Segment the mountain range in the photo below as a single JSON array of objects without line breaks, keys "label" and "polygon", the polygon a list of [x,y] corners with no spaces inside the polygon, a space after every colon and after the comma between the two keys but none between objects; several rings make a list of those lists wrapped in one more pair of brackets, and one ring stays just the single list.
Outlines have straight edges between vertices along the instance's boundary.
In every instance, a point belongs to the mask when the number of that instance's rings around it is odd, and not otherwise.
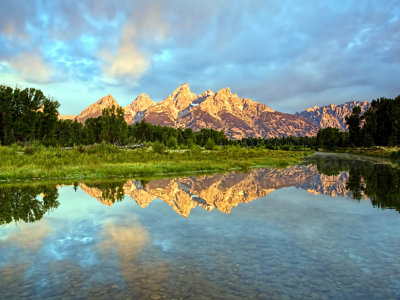
[{"label": "mountain range", "polygon": [[[354,106],[359,105],[364,112],[369,107],[369,103],[353,101],[340,105],[333,105],[309,108],[302,112],[294,114],[278,112],[263,104],[247,98],[240,98],[237,94],[233,94],[229,88],[224,88],[216,92],[208,90],[198,95],[192,93],[188,84],[184,83],[177,88],[173,93],[160,102],[156,103],[145,93],[140,94],[132,103],[127,106],[123,107],[125,114],[125,121],[129,124],[135,124],[143,120],[156,125],[169,126],[177,128],[190,128],[196,131],[206,128],[211,128],[215,130],[223,130],[229,138],[238,139],[246,137],[254,137],[269,138],[287,136],[315,136],[320,128],[324,128],[329,126],[338,128],[342,130],[347,130],[345,123],[345,117],[350,114]],[[121,107],[111,95],[107,95],[85,109],[78,115],[59,116],[60,119],[69,119],[84,123],[87,119],[100,116],[104,108]]]}]

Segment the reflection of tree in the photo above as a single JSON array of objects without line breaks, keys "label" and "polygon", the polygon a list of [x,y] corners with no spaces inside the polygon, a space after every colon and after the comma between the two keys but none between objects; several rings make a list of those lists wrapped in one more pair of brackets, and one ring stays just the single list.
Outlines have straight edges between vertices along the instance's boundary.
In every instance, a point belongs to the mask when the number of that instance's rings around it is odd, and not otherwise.
[{"label": "reflection of tree", "polygon": [[[11,187],[0,187],[0,224],[6,224],[14,221],[16,222],[21,220],[25,222],[34,222],[40,220],[48,210],[59,207],[59,202],[57,201],[58,193],[56,186],[49,186],[46,185],[42,186]],[[39,195],[43,196],[43,200],[39,200]]]},{"label": "reflection of tree", "polygon": [[88,183],[84,183],[86,187],[98,189],[99,195],[101,195],[102,201],[107,202],[113,203],[121,201],[124,199],[124,193],[123,186],[125,182],[126,181],[119,181],[115,182],[104,182]]},{"label": "reflection of tree", "polygon": [[330,175],[337,174],[343,171],[349,171],[349,177],[346,186],[346,188],[352,192],[354,199],[359,200],[363,194],[367,195],[371,200],[373,206],[384,208],[393,208],[400,212],[400,170],[394,168],[389,165],[357,160],[349,158],[341,158],[337,156],[323,156],[314,158],[311,162],[317,164],[318,169],[321,174]]}]

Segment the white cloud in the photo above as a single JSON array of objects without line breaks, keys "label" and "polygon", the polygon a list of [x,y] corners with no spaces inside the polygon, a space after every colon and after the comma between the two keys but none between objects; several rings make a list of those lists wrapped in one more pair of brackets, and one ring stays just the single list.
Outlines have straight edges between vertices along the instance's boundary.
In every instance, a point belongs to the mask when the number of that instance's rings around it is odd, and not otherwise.
[{"label": "white cloud", "polygon": [[9,63],[19,74],[22,78],[28,82],[37,83],[46,83],[50,81],[52,73],[51,67],[43,61],[43,59],[40,54],[32,52],[30,53],[22,53],[17,56],[12,58]]},{"label": "white cloud", "polygon": [[150,3],[146,1],[138,3],[130,17],[123,26],[116,50],[109,47],[104,50],[100,51],[99,56],[103,63],[102,70],[106,76],[116,79],[121,79],[125,81],[130,80],[137,81],[149,69],[151,62],[152,51],[139,46],[141,45],[158,43],[163,41],[168,37],[169,31],[169,25],[163,17],[161,4],[157,2]]}]

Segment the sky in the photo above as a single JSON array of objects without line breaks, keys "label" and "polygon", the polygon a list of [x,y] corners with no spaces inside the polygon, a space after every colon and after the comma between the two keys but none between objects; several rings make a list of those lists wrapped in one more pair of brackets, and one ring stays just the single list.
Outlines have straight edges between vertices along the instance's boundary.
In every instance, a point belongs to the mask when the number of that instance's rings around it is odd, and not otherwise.
[{"label": "sky", "polygon": [[0,0],[0,85],[40,88],[45,94],[60,102],[60,114],[78,114],[86,107],[107,94],[112,94],[121,106],[129,105],[142,91],[158,102],[166,97],[181,84],[187,82],[193,92],[199,94],[208,89],[216,91],[227,86],[239,96],[261,102],[279,111],[293,113],[317,105],[338,104],[354,100],[370,100],[380,97],[394,97],[400,94],[400,0],[361,1],[341,0],[324,1],[306,0],[302,1],[288,0],[205,0],[199,1],[103,0],[72,1],[66,0]]}]

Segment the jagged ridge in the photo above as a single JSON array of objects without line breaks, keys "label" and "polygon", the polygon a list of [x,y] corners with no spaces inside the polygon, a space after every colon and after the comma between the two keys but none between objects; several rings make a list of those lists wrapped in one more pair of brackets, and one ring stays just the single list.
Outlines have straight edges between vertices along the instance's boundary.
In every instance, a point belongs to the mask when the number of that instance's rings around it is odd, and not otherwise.
[{"label": "jagged ridge", "polygon": [[[178,128],[191,128],[196,131],[205,128],[211,128],[215,130],[223,130],[228,137],[238,139],[251,136],[256,137],[309,136],[316,135],[319,128],[314,124],[299,116],[277,112],[265,105],[246,98],[240,98],[228,88],[221,89],[215,93],[209,90],[199,95],[192,93],[188,84],[184,83],[180,86],[170,95],[159,103],[155,103],[147,94],[142,93],[129,105],[124,107],[127,124],[134,124],[144,119],[153,124]],[[108,96],[102,98],[81,112],[75,119],[83,124],[88,118],[100,116],[103,109],[113,106],[119,107],[119,103],[109,94]]]},{"label": "jagged ridge", "polygon": [[354,106],[360,106],[362,113],[369,109],[370,103],[366,101],[351,101],[344,104],[338,105],[333,104],[326,106],[320,107],[316,106],[309,108],[304,111],[294,114],[304,118],[321,128],[331,127],[340,129],[342,131],[348,131],[346,124],[345,117],[351,114]]}]

